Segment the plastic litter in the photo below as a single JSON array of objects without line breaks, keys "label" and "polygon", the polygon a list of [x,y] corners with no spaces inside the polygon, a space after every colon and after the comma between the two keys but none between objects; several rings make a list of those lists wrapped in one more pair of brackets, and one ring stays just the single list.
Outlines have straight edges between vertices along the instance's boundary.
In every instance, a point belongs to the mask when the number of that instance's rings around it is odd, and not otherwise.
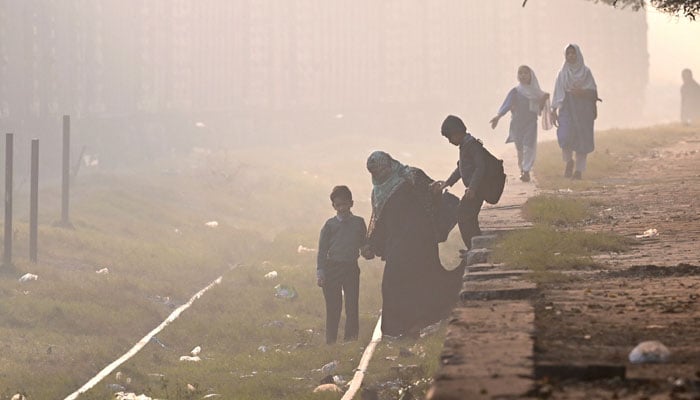
[{"label": "plastic litter", "polygon": [[162,347],[162,348],[166,348],[166,345],[155,336],[154,336],[149,340],[152,342]]},{"label": "plastic litter", "polygon": [[178,359],[181,361],[188,361],[197,362],[201,361],[201,358],[198,356],[182,356]]},{"label": "plastic litter", "polygon": [[115,399],[118,400],[154,400],[154,399],[144,394],[137,395],[134,393],[126,393],[122,391],[115,393]]},{"label": "plastic litter", "polygon": [[332,375],[335,371],[339,365],[339,361],[338,360],[334,360],[330,362],[321,367],[319,371],[323,373],[323,375]]},{"label": "plastic litter", "polygon": [[264,275],[264,278],[268,279],[272,279],[277,278],[278,274],[277,271],[271,271]]},{"label": "plastic litter", "polygon": [[268,348],[267,346],[262,345],[258,347],[257,350],[264,353],[267,352]]},{"label": "plastic litter", "polygon": [[653,228],[651,228],[647,230],[642,234],[640,235],[636,235],[636,238],[640,239],[643,238],[652,238],[658,236],[658,232],[657,229]]},{"label": "plastic litter", "polygon": [[293,299],[297,297],[297,293],[295,289],[291,286],[280,284],[279,284],[274,287],[275,291],[275,297],[287,299]]},{"label": "plastic litter", "polygon": [[628,358],[630,362],[635,364],[648,363],[664,363],[669,360],[671,353],[669,349],[665,345],[658,341],[645,341],[638,344],[630,353]]},{"label": "plastic litter", "polygon": [[344,385],[347,381],[346,380],[343,376],[339,375],[333,375],[333,381],[336,385],[340,386]]},{"label": "plastic litter", "polygon": [[201,346],[197,346],[193,348],[190,353],[193,356],[197,356],[201,351]]},{"label": "plastic litter", "polygon": [[421,329],[420,332],[420,337],[423,338],[427,336],[431,335],[439,331],[441,325],[440,321],[436,323],[428,326]]},{"label": "plastic litter", "polygon": [[34,281],[38,280],[38,275],[30,273],[26,273],[26,274],[19,278],[19,282],[23,283],[28,282],[34,280]]},{"label": "plastic litter", "polygon": [[336,384],[332,383],[327,383],[329,384],[324,384],[320,385],[313,389],[313,393],[321,393],[325,392],[336,393],[343,393],[342,389],[339,388]]},{"label": "plastic litter", "polygon": [[16,394],[12,396],[11,400],[27,400],[26,396],[20,393],[16,393]]},{"label": "plastic litter", "polygon": [[299,254],[306,253],[312,253],[317,251],[317,250],[312,248],[308,248],[302,245],[299,245],[297,249],[297,251]]},{"label": "plastic litter", "polygon": [[103,268],[98,270],[95,272],[98,274],[109,274],[109,269],[107,268]]},{"label": "plastic litter", "polygon": [[113,392],[123,392],[125,389],[125,387],[119,384],[113,383],[109,383],[111,384],[107,384],[106,387],[107,389]]},{"label": "plastic litter", "polygon": [[219,225],[217,221],[208,221],[210,222],[206,222],[205,224],[207,227],[214,228],[218,227],[218,225]]}]

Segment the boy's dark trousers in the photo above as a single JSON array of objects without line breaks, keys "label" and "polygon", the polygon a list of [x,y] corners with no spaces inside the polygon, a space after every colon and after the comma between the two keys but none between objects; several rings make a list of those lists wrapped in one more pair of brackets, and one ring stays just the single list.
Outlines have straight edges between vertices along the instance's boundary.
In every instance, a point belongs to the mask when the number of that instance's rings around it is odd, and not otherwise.
[{"label": "boy's dark trousers", "polygon": [[481,231],[479,226],[478,217],[484,200],[477,196],[470,199],[465,196],[464,195],[460,201],[457,214],[457,220],[461,236],[468,249],[471,249],[471,241],[472,237],[481,235]]},{"label": "boy's dark trousers", "polygon": [[326,280],[322,289],[324,295],[326,306],[326,343],[331,344],[336,342],[341,313],[344,293],[346,319],[344,339],[345,341],[357,339],[359,331],[359,276],[360,272],[357,261],[343,263],[336,263],[328,270],[324,271],[326,275]]}]

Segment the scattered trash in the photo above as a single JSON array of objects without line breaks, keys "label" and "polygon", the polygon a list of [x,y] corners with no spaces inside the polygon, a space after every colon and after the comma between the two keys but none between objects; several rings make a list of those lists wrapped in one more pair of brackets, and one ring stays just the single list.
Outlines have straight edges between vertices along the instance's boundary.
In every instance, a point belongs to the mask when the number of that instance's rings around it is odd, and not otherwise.
[{"label": "scattered trash", "polygon": [[583,336],[584,340],[589,340],[591,339],[591,335],[587,334]]},{"label": "scattered trash", "polygon": [[197,362],[201,361],[201,358],[198,356],[182,356],[178,359],[181,361],[188,361]]},{"label": "scattered trash", "polygon": [[115,400],[155,400],[150,397],[149,397],[144,394],[137,395],[134,393],[126,393],[122,391],[115,393]]},{"label": "scattered trash", "polygon": [[125,387],[119,384],[113,383],[109,383],[111,384],[106,384],[106,388],[111,391],[114,392],[123,392],[125,389]]},{"label": "scattered trash", "polygon": [[323,375],[332,375],[335,371],[339,365],[339,361],[338,360],[334,360],[330,362],[321,367],[319,371],[323,373]]},{"label": "scattered trash", "polygon": [[265,327],[270,328],[268,327],[280,328],[284,327],[284,321],[274,320],[263,325],[263,327]]},{"label": "scattered trash", "polygon": [[206,222],[205,224],[207,227],[214,228],[218,227],[218,225],[219,225],[217,221],[208,221],[210,222]]},{"label": "scattered trash", "polygon": [[651,228],[647,230],[642,234],[640,235],[636,235],[636,238],[640,239],[643,238],[652,238],[658,236],[658,232],[657,229],[653,228]]},{"label": "scattered trash", "polygon": [[191,350],[190,354],[193,356],[197,356],[201,351],[201,346],[197,346]]},{"label": "scattered trash", "polygon": [[389,361],[393,361],[392,362],[397,360],[398,358],[398,356],[386,356],[385,359]]},{"label": "scattered trash", "polygon": [[297,297],[297,293],[295,289],[293,287],[285,285],[279,284],[274,287],[275,291],[275,297],[287,299],[293,299]]},{"label": "scattered trash", "polygon": [[428,326],[421,329],[420,332],[420,337],[423,338],[427,336],[431,335],[439,331],[441,325],[441,321],[436,323]]},{"label": "scattered trash", "polygon": [[561,193],[572,193],[573,191],[569,188],[565,189],[558,189],[558,192]]},{"label": "scattered trash", "polygon": [[208,394],[202,397],[202,399],[206,399],[216,397],[221,396],[220,394],[212,393],[213,394]]},{"label": "scattered trash", "polygon": [[99,159],[97,155],[92,155],[87,154],[82,157],[83,164],[87,167],[95,167],[99,165]]},{"label": "scattered trash", "polygon": [[183,233],[177,228],[175,228],[174,231],[174,233],[179,235],[179,234]]},{"label": "scattered trash", "polygon": [[313,389],[313,393],[321,393],[325,392],[336,393],[343,393],[342,389],[339,388],[336,384],[332,383],[327,383],[329,384],[324,384],[320,385]]},{"label": "scattered trash", "polygon": [[638,344],[630,353],[628,358],[630,362],[635,364],[646,363],[663,363],[667,362],[671,354],[669,349],[659,341],[645,341]]},{"label": "scattered trash", "polygon": [[297,249],[297,253],[301,254],[302,253],[312,253],[317,251],[317,250],[312,248],[308,248],[302,245],[299,245]]},{"label": "scattered trash", "polygon": [[16,394],[12,396],[11,400],[27,400],[27,397],[20,393],[16,393]]},{"label": "scattered trash", "polygon": [[206,124],[202,122],[196,122],[195,125],[196,127],[201,128],[207,127],[206,126]]},{"label": "scattered trash", "polygon": [[345,384],[347,381],[342,376],[338,375],[333,375],[333,383],[340,386]]},{"label": "scattered trash", "polygon": [[162,348],[166,348],[166,345],[155,336],[154,336],[149,340],[152,342],[162,347]]},{"label": "scattered trash", "polygon": [[257,350],[264,353],[267,352],[268,348],[267,346],[262,345],[258,347]]},{"label": "scattered trash", "polygon": [[103,268],[98,270],[95,272],[98,274],[109,274],[109,269],[107,268]]},{"label": "scattered trash", "polygon": [[191,392],[194,392],[196,390],[195,386],[189,383],[187,385],[187,390]]},{"label": "scattered trash", "polygon": [[264,275],[264,278],[268,279],[272,279],[277,278],[278,274],[277,271],[272,271]]},{"label": "scattered trash", "polygon": [[26,273],[26,274],[19,278],[19,282],[23,283],[28,282],[34,280],[38,280],[38,275],[30,273]]}]

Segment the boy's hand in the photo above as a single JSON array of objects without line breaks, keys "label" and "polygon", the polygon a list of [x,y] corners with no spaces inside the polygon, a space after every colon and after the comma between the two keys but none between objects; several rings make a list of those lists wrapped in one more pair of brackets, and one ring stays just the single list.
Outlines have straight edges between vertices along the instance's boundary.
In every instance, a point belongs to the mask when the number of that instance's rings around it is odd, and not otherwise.
[{"label": "boy's hand", "polygon": [[317,284],[319,287],[323,287],[325,282],[324,283],[324,279],[322,277],[318,277],[317,280]]},{"label": "boy's hand", "polygon": [[373,251],[369,245],[364,245],[360,250],[362,257],[368,260],[374,259],[375,255]]},{"label": "boy's hand", "polygon": [[552,123],[554,127],[558,127],[559,125],[557,110],[558,109],[553,108],[551,112],[551,117]]}]

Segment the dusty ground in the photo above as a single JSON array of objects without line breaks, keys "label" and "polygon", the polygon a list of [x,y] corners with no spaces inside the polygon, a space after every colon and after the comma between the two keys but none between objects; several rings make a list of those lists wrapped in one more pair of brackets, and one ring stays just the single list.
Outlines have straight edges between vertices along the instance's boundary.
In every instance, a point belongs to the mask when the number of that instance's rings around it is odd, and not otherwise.
[{"label": "dusty ground", "polygon": [[[600,365],[626,368],[626,380],[606,379],[593,381],[541,379],[537,390],[532,395],[538,398],[567,399],[700,399],[700,235],[700,133],[673,146],[637,156],[634,161],[639,167],[633,171],[610,176],[602,190],[571,194],[602,201],[598,216],[587,223],[586,231],[610,231],[634,238],[650,229],[656,229],[658,236],[637,239],[637,244],[627,253],[600,256],[597,261],[604,267],[575,272],[579,278],[572,283],[543,286],[535,305],[535,365],[568,365],[583,366]],[[638,343],[647,340],[659,340],[671,350],[670,362],[661,364],[633,364],[628,361],[628,354]]]}]

